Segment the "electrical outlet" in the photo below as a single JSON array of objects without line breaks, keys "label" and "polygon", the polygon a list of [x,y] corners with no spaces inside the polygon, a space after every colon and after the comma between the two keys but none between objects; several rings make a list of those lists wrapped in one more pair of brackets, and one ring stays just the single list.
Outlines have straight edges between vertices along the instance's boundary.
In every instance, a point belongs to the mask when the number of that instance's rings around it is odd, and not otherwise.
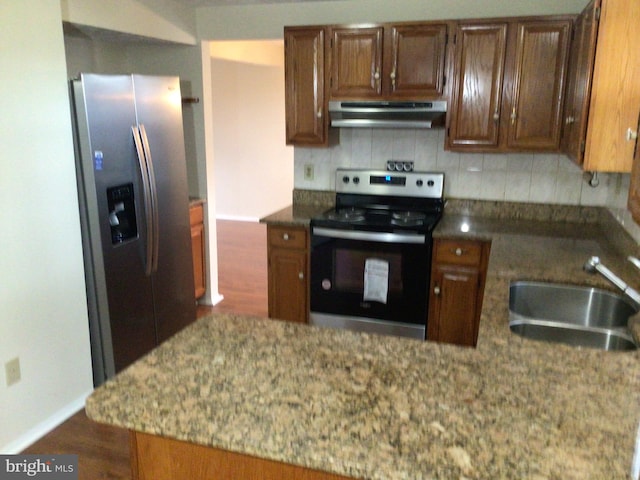
[{"label": "electrical outlet", "polygon": [[314,168],[313,164],[306,164],[304,167],[304,179],[309,181],[314,179]]},{"label": "electrical outlet", "polygon": [[6,383],[8,387],[20,381],[21,377],[19,358],[17,357],[5,363]]}]

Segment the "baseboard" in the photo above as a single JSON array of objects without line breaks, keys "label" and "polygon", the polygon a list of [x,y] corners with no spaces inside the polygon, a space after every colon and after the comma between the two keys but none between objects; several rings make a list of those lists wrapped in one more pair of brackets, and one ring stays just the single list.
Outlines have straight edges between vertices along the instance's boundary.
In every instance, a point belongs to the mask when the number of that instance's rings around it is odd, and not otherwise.
[{"label": "baseboard", "polygon": [[15,440],[0,448],[0,452],[4,454],[18,454],[68,419],[84,407],[86,399],[93,391],[93,389],[65,406],[52,415],[48,418],[32,428]]}]

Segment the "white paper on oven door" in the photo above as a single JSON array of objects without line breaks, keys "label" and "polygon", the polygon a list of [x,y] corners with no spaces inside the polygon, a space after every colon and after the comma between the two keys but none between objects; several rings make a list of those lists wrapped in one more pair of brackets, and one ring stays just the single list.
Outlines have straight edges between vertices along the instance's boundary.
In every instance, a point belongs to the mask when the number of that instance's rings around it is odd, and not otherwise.
[{"label": "white paper on oven door", "polygon": [[389,270],[389,262],[385,260],[370,258],[365,260],[364,279],[364,286],[363,301],[375,301],[386,304],[387,302]]}]

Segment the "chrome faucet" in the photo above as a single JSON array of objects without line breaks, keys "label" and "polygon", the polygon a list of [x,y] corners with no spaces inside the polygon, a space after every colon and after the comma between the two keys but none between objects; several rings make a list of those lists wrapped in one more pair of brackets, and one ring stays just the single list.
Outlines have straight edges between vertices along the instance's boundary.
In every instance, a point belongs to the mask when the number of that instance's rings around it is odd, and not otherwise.
[{"label": "chrome faucet", "polygon": [[587,260],[583,267],[586,272],[591,273],[599,273],[612,283],[639,307],[640,307],[640,294],[626,283],[609,269],[601,263],[599,257],[593,256]]}]

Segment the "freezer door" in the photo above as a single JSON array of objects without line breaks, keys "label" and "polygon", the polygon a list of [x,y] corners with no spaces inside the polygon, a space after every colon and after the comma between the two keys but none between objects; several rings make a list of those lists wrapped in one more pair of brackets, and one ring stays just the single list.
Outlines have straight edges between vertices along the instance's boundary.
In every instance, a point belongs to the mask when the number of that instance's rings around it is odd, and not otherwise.
[{"label": "freezer door", "polygon": [[146,249],[146,229],[140,171],[137,162],[131,128],[136,122],[132,76],[128,75],[104,75],[84,74],[72,86],[74,101],[76,129],[76,155],[83,234],[93,360],[94,364],[94,384],[99,384],[156,346],[157,340],[151,278],[145,275],[144,256]]},{"label": "freezer door", "polygon": [[152,277],[158,340],[163,341],[196,319],[188,202],[188,191],[180,87],[178,77],[157,77],[133,75],[137,120],[140,127],[146,134],[147,147],[155,178],[157,217],[157,268]]}]

